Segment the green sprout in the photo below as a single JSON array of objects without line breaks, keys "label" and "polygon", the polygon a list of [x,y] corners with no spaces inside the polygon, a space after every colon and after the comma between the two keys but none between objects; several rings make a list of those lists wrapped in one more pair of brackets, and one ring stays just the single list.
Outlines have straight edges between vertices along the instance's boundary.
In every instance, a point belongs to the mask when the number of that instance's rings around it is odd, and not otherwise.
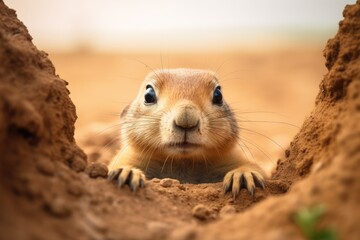
[{"label": "green sprout", "polygon": [[297,211],[294,216],[294,220],[296,223],[308,240],[337,240],[338,238],[336,232],[331,228],[326,228],[320,229],[316,227],[317,224],[326,211],[324,206],[322,205],[317,205],[311,208],[303,208]]}]

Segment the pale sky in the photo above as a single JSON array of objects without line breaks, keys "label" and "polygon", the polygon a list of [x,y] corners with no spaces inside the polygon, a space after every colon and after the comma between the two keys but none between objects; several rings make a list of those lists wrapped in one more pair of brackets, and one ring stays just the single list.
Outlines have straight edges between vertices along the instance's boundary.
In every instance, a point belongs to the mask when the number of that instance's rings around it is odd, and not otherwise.
[{"label": "pale sky", "polygon": [[336,33],[338,24],[342,17],[342,12],[345,5],[354,3],[356,0],[304,0],[300,1],[290,0],[186,0],[179,1],[171,0],[45,0],[5,0],[6,4],[17,11],[19,17],[29,29],[35,43],[42,48],[59,49],[71,49],[82,44],[102,50],[118,49],[123,50],[145,50],[187,49],[191,50],[213,48],[223,49],[234,47],[269,44],[313,41],[321,44]]}]

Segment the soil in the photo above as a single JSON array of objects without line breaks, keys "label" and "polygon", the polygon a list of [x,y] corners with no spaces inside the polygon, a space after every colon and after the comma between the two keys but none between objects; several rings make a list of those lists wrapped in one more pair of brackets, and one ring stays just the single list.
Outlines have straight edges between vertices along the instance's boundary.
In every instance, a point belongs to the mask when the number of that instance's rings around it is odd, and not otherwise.
[{"label": "soil", "polygon": [[[344,20],[340,22],[338,34],[328,42],[324,52],[328,72],[321,83],[315,107],[286,151],[285,157],[279,160],[272,176],[266,183],[266,190],[258,190],[253,198],[243,189],[235,200],[231,195],[221,193],[221,183],[209,184],[181,184],[175,179],[152,179],[141,192],[133,193],[127,188],[118,189],[106,180],[107,169],[104,163],[110,158],[101,151],[108,135],[80,143],[88,156],[77,146],[74,139],[75,107],[71,101],[66,87],[67,83],[55,74],[55,69],[46,54],[35,47],[25,26],[18,20],[14,11],[8,8],[0,0],[0,206],[0,239],[265,239],[303,239],[302,233],[292,219],[293,214],[301,208],[322,204],[326,207],[326,212],[318,225],[332,227],[341,239],[358,239],[360,235],[358,224],[360,217],[359,201],[360,195],[360,1],[344,9]],[[109,148],[116,150],[116,142]]]}]

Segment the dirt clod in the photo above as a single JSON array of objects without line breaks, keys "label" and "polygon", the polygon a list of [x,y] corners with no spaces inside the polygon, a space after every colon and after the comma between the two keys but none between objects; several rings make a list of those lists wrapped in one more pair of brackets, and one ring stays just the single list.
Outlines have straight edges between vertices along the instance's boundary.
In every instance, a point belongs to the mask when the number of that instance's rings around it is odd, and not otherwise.
[{"label": "dirt clod", "polygon": [[175,179],[165,178],[163,179],[161,179],[160,182],[159,182],[162,187],[167,188],[175,185],[179,185],[180,183],[179,181]]},{"label": "dirt clod", "polygon": [[88,166],[87,170],[86,170],[91,178],[95,178],[100,177],[104,178],[107,177],[108,171],[108,169],[106,165],[102,163],[96,162],[97,163],[93,163]]},{"label": "dirt clod", "polygon": [[236,210],[234,206],[230,205],[224,205],[226,206],[222,207],[219,213],[220,217],[222,217],[234,214],[236,213]]},{"label": "dirt clod", "polygon": [[202,204],[197,204],[192,210],[192,215],[196,218],[200,220],[206,220],[210,218],[211,213],[210,209],[206,206]]}]

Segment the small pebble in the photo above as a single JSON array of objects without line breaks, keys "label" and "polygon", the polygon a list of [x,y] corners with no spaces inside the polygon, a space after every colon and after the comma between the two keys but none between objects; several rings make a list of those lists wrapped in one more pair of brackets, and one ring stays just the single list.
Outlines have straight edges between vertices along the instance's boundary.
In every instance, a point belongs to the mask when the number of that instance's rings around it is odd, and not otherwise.
[{"label": "small pebble", "polygon": [[192,215],[196,218],[200,220],[205,220],[209,218],[210,216],[210,212],[209,208],[202,204],[199,204],[195,206],[192,210]]},{"label": "small pebble", "polygon": [[172,186],[172,182],[171,179],[167,178],[164,179],[163,178],[160,182],[160,185],[163,187],[167,188]]},{"label": "small pebble", "polygon": [[231,215],[236,213],[236,210],[234,206],[229,205],[225,205],[220,211],[219,213],[220,217],[223,217],[227,215]]},{"label": "small pebble", "polygon": [[88,167],[87,171],[89,175],[91,178],[95,178],[99,177],[106,178],[108,173],[108,169],[106,165],[105,164],[96,162],[97,163],[93,163]]},{"label": "small pebble", "polygon": [[186,189],[187,188],[183,185],[178,185],[178,188],[181,190],[185,191]]},{"label": "small pebble", "polygon": [[161,180],[157,178],[153,178],[152,180],[151,178],[151,182],[155,183],[159,183],[160,181]]},{"label": "small pebble", "polygon": [[165,188],[171,187],[171,186],[180,184],[181,183],[177,180],[168,178],[165,178],[160,180],[160,185]]}]

